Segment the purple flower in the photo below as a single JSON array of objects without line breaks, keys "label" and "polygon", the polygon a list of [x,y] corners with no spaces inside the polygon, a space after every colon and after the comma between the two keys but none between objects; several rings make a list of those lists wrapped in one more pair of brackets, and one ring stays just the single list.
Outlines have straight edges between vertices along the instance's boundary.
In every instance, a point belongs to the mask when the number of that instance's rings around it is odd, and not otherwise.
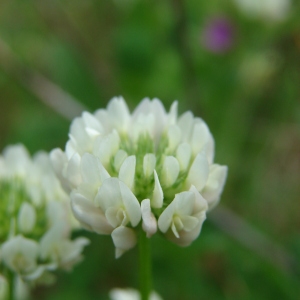
[{"label": "purple flower", "polygon": [[234,41],[235,34],[233,24],[227,19],[223,17],[218,17],[212,19],[208,21],[202,33],[202,43],[206,49],[212,52],[217,53],[222,53],[226,52],[232,48]]}]

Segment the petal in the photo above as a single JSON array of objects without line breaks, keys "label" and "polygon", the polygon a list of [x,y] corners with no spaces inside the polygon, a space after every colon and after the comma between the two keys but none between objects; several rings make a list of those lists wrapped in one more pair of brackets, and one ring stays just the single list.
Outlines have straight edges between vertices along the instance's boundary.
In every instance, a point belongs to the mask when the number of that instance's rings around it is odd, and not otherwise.
[{"label": "petal", "polygon": [[[206,213],[207,205],[205,202],[203,207],[197,212],[198,207],[197,200],[197,196],[194,209],[193,214],[192,216],[181,216],[182,228],[178,233],[179,234],[179,238],[173,235],[171,231],[166,232],[166,237],[173,242],[179,245],[180,246],[186,246],[190,245],[192,241],[193,241],[197,238],[200,233],[202,225],[206,218]],[[193,191],[196,190],[197,194],[201,197],[201,201],[205,201],[201,196],[198,191],[193,186]]]},{"label": "petal", "polygon": [[190,231],[194,229],[197,225],[199,221],[198,218],[191,216],[182,216],[180,217],[181,219],[181,223],[182,221],[184,231]]},{"label": "petal", "polygon": [[168,116],[168,124],[171,125],[176,124],[177,118],[178,105],[178,101],[174,101],[171,106],[170,109]]},{"label": "petal", "polygon": [[110,161],[111,157],[115,155],[119,148],[120,138],[118,133],[115,129],[113,132],[108,134],[104,136],[100,136],[95,140],[93,150],[93,154],[98,157],[105,168],[108,166]]},{"label": "petal", "polygon": [[209,139],[207,144],[206,145],[205,150],[206,154],[209,164],[212,164],[214,159],[215,149],[215,143],[212,135],[209,131]]},{"label": "petal", "polygon": [[32,159],[33,161],[34,167],[40,172],[50,173],[53,170],[51,164],[50,158],[48,153],[40,150],[34,154]]},{"label": "petal", "polygon": [[[109,293],[110,300],[140,300],[140,293],[136,290],[129,288],[123,289],[117,288],[113,288]],[[149,297],[149,300],[162,300],[162,299],[156,292],[152,291]]]},{"label": "petal", "polygon": [[116,258],[118,258],[126,251],[132,248],[136,245],[137,242],[136,235],[133,229],[127,227],[121,226],[120,226],[113,231],[111,235],[113,240],[113,242],[116,248]]},{"label": "petal", "polygon": [[81,248],[81,249],[86,246],[90,244],[90,240],[84,237],[80,237],[76,238],[73,242],[74,246],[77,248]]},{"label": "petal", "polygon": [[191,140],[191,142],[193,149],[193,155],[195,155],[203,149],[205,150],[207,158],[210,164],[212,164],[214,157],[214,140],[212,135],[206,123],[200,118],[195,118],[195,123],[193,133]]},{"label": "petal", "polygon": [[178,161],[180,166],[180,170],[184,171],[188,168],[191,158],[191,151],[192,153],[191,146],[187,143],[183,143],[179,145],[176,151],[176,157]]},{"label": "petal", "polygon": [[23,202],[19,211],[18,218],[18,226],[20,231],[24,233],[29,233],[32,231],[36,221],[36,212],[33,206],[27,202]]},{"label": "petal", "polygon": [[154,136],[156,140],[156,142],[161,135],[161,134],[164,130],[167,120],[167,115],[164,107],[162,103],[159,99],[155,98],[152,100],[151,107],[151,112],[155,117]]},{"label": "petal", "polygon": [[163,122],[166,116],[166,112],[164,106],[161,101],[157,98],[152,99],[151,112],[155,115],[157,119]]},{"label": "petal", "polygon": [[132,114],[132,118],[134,119],[138,117],[141,114],[145,115],[151,111],[151,103],[149,98],[144,98],[135,109]]},{"label": "petal", "polygon": [[165,233],[170,228],[175,210],[176,208],[174,200],[173,200],[161,214],[158,220],[158,226],[161,232]]},{"label": "petal", "polygon": [[172,222],[171,229],[176,238],[180,238],[180,236],[177,230],[176,226],[174,222]]},{"label": "petal", "polygon": [[112,129],[112,120],[107,110],[105,109],[99,109],[95,111],[94,115],[99,122],[100,122],[102,126],[104,131],[102,132],[106,133],[110,132]]},{"label": "petal", "polygon": [[[24,277],[23,275],[21,280],[28,281],[33,281],[37,279],[42,276],[43,273],[45,272],[46,268],[44,265],[40,265],[31,273],[27,275],[27,273]],[[21,299],[23,299],[24,295],[23,291],[22,290],[22,295]],[[23,284],[25,284],[24,281]],[[16,287],[15,289],[17,289]],[[17,299],[19,299],[18,297]],[[25,299],[27,299],[26,297]]]},{"label": "petal", "polygon": [[109,178],[110,176],[106,170],[103,166],[98,158],[91,154],[87,153],[85,153],[82,157],[80,165],[82,179],[84,183],[88,183],[92,186],[99,187],[105,179]]},{"label": "petal", "polygon": [[[9,240],[2,244],[1,253],[2,258],[6,265],[13,270],[17,272],[28,272],[35,268],[38,255],[39,251],[39,244],[33,240],[25,238],[21,235],[18,235]],[[15,259],[21,255],[22,259]]]},{"label": "petal", "polygon": [[[4,158],[0,155],[0,177],[4,177],[7,173],[7,170],[6,170]],[[1,274],[0,276],[0,280],[2,280],[1,278]],[[0,294],[1,296],[1,292],[0,290]]]},{"label": "petal", "polygon": [[179,117],[178,124],[179,128],[180,127],[182,134],[182,138],[183,142],[187,142],[191,139],[190,138],[192,131],[194,122],[194,118],[193,114],[189,111],[188,111]]},{"label": "petal", "polygon": [[149,134],[152,138],[154,138],[155,126],[155,116],[151,113],[150,113],[146,115],[140,114],[135,118],[132,119],[132,126],[131,124],[132,129],[129,133],[133,141],[137,142],[140,136],[140,135],[144,134],[145,135]]},{"label": "petal", "polygon": [[167,120],[167,116],[164,107],[159,99],[154,98],[151,102],[149,98],[144,98],[141,102],[133,112],[132,117],[133,122],[132,126],[135,131],[132,138],[137,139],[138,135],[146,131],[150,134],[153,139],[154,137],[156,144],[165,126]]},{"label": "petal", "polygon": [[141,218],[141,212],[140,205],[138,201],[134,195],[125,183],[116,178],[110,178],[105,180],[102,186],[101,186],[95,199],[96,203],[100,204],[100,208],[104,211],[111,207],[121,208],[124,206],[125,208],[131,223],[134,227],[138,224]]},{"label": "petal", "polygon": [[141,219],[141,210],[139,202],[135,196],[127,186],[121,181],[119,181],[120,190],[122,197],[123,202],[129,217],[131,224],[133,227],[137,226]]},{"label": "petal", "polygon": [[129,110],[126,103],[123,98],[124,97],[115,97],[110,100],[110,101],[107,106],[107,111],[109,115],[110,119],[114,126],[120,132],[126,132],[130,118],[130,115]]},{"label": "petal", "polygon": [[107,220],[112,227],[115,228],[121,225],[117,217],[117,215],[120,209],[116,207],[110,207],[105,211],[105,215]]},{"label": "petal", "polygon": [[84,227],[94,231],[99,234],[109,234],[112,232],[113,228],[107,221],[104,213],[91,202],[89,201],[81,195],[77,193],[73,192],[71,195],[71,206],[73,213],[75,217]]},{"label": "petal", "polygon": [[132,191],[134,187],[135,171],[136,163],[136,159],[135,155],[133,155],[128,157],[124,160],[124,161],[120,169],[119,175],[119,179],[125,183]]},{"label": "petal", "polygon": [[63,237],[63,232],[65,228],[65,224],[61,222],[59,222],[53,225],[42,237],[40,241],[40,257],[44,260],[51,257],[52,254],[55,250],[56,244],[58,244]]},{"label": "petal", "polygon": [[140,300],[140,295],[138,291],[133,289],[126,289],[114,288],[109,292],[109,296],[111,300]]},{"label": "petal", "polygon": [[154,154],[152,153],[148,153],[144,156],[143,163],[143,169],[144,175],[147,179],[148,178],[152,175],[156,165],[156,158]]},{"label": "petal", "polygon": [[163,165],[162,174],[163,184],[167,186],[168,187],[174,184],[179,174],[180,168],[179,164],[176,158],[172,156],[166,156]]},{"label": "petal", "polygon": [[182,220],[183,215],[182,217],[180,217],[177,215],[173,217],[173,222],[176,227],[177,230],[182,230],[184,227]]},{"label": "petal", "polygon": [[196,226],[195,228],[190,231],[186,231],[182,230],[179,232],[180,238],[176,238],[172,233],[168,232],[166,235],[167,238],[174,243],[180,246],[184,247],[188,246],[199,236],[202,226],[204,220],[200,220]]},{"label": "petal", "polygon": [[96,196],[98,191],[98,187],[95,186],[88,183],[82,183],[77,187],[76,192],[77,192],[83,196],[87,199],[92,202],[94,202],[95,196]]},{"label": "petal", "polygon": [[150,200],[148,199],[144,199],[141,203],[141,209],[143,224],[143,229],[147,234],[147,236],[148,238],[155,234],[157,230],[157,222],[155,217],[151,211],[150,202]]},{"label": "petal", "polygon": [[174,201],[176,209],[175,212],[179,215],[191,215],[193,210],[195,201],[195,197],[194,193],[189,191],[185,191],[175,195]]},{"label": "petal", "polygon": [[220,199],[220,196],[223,190],[227,176],[228,170],[227,166],[222,166],[215,164],[211,166],[210,165],[210,170],[207,182],[205,186],[201,192],[203,196],[207,201],[209,206],[209,209],[211,209],[215,206],[216,206]]},{"label": "petal", "polygon": [[38,243],[33,240],[29,239],[26,238],[21,236],[18,236],[16,237],[20,239],[20,244],[19,244],[21,252],[29,259],[33,261],[35,261],[39,251],[39,247]]},{"label": "petal", "polygon": [[99,189],[96,197],[95,198],[95,203],[100,206],[100,207],[104,213],[108,208],[112,207],[116,207],[118,208],[122,206],[123,202],[119,184],[120,180],[118,178],[112,177],[105,180],[102,185]]},{"label": "petal", "polygon": [[193,211],[193,215],[204,211],[205,213],[208,209],[208,205],[207,202],[195,187],[195,186],[192,185],[190,189],[190,191],[194,193],[195,197],[195,202]]},{"label": "petal", "polygon": [[63,175],[66,177],[73,187],[77,187],[81,182],[82,181],[80,173],[80,164],[81,158],[79,154],[77,153],[75,153],[71,158],[68,163],[67,167]]},{"label": "petal", "polygon": [[90,242],[89,240],[83,237],[79,237],[73,241],[67,239],[63,240],[59,247],[60,251],[60,266],[67,270],[71,269],[73,265],[77,262],[81,260],[81,254],[85,246],[87,246]]},{"label": "petal", "polygon": [[49,155],[51,164],[57,177],[58,178],[61,185],[65,192],[70,193],[71,189],[70,183],[68,179],[64,176],[65,172],[64,171],[67,166],[68,162],[67,156],[66,155],[61,149],[57,148],[53,150],[52,150]]},{"label": "petal", "polygon": [[124,150],[120,149],[121,150],[118,150],[114,158],[114,167],[117,172],[121,171],[120,170],[120,168],[124,161],[128,156],[128,155]]},{"label": "petal", "polygon": [[75,153],[77,152],[76,148],[76,144],[75,146],[73,139],[72,140],[70,135],[69,134],[70,139],[66,144],[65,148],[65,152],[68,159],[70,159],[74,154]]},{"label": "petal", "polygon": [[67,220],[69,212],[69,203],[54,201],[50,201],[46,203],[46,212],[48,220],[49,225],[51,226],[58,222],[62,220]]},{"label": "petal", "polygon": [[156,170],[154,170],[154,181],[155,179],[153,194],[151,200],[151,206],[154,208],[161,208],[163,204],[163,199],[164,199],[162,187],[161,187],[158,176]]},{"label": "petal", "polygon": [[150,296],[149,300],[162,300],[161,296],[159,295],[154,291],[152,291],[150,295]]},{"label": "petal", "polygon": [[85,129],[85,125],[83,120],[82,117],[76,117],[72,122],[70,128],[70,132],[69,136],[73,143],[73,144],[78,152],[80,152],[80,154],[91,151],[92,141],[87,133]]},{"label": "petal", "polygon": [[198,154],[193,162],[188,174],[186,181],[187,186],[188,188],[192,185],[194,185],[197,189],[199,192],[205,185],[208,177],[209,171],[209,167],[206,155],[202,152]]},{"label": "petal", "polygon": [[103,128],[101,124],[97,119],[96,117],[91,114],[87,112],[83,112],[82,114],[82,118],[84,122],[86,131],[90,137],[94,137],[100,134],[101,133],[103,133]]},{"label": "petal", "polygon": [[174,151],[180,142],[181,140],[181,129],[176,125],[171,125],[168,129],[168,148],[170,151]]},{"label": "petal", "polygon": [[209,135],[209,131],[205,123],[203,122],[195,122],[191,138],[191,142],[193,155],[194,156],[204,149],[204,146],[208,143]]},{"label": "petal", "polygon": [[30,156],[27,150],[24,145],[20,144],[9,146],[8,146],[4,149],[3,154],[3,155],[7,169],[11,174],[15,175],[17,174],[22,176],[26,175],[28,168],[30,168],[31,161],[30,160]]},{"label": "petal", "polygon": [[61,149],[57,148],[54,148],[50,153],[50,160],[53,168],[56,174],[61,174],[64,167],[67,163],[67,159],[66,155]]}]

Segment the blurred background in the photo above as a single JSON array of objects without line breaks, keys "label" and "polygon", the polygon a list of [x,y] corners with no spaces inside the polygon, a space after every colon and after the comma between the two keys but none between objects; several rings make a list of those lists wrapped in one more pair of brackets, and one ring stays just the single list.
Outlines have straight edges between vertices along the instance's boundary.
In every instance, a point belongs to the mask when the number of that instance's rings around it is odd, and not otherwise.
[{"label": "blurred background", "polygon": [[[42,149],[49,151],[56,147],[65,148],[71,118],[79,115],[83,109],[91,111],[104,107],[113,96],[123,95],[132,110],[143,97],[159,97],[168,110],[173,100],[178,100],[180,113],[189,110],[206,121],[216,141],[216,162],[229,166],[229,177],[219,207],[209,214],[198,239],[189,248],[179,248],[159,236],[152,238],[154,288],[165,299],[299,299],[300,291],[300,65],[300,2],[296,0],[212,0],[208,1],[160,0],[60,0],[1,0],[0,5],[0,142],[1,152],[5,145],[23,142],[32,153]],[[118,260],[114,260],[114,248],[110,236],[101,236],[84,231],[77,234],[89,237],[93,243],[85,250],[85,260],[69,274],[60,273],[55,286],[34,289],[33,299],[107,299],[108,291],[114,287],[138,287],[137,262],[137,249],[131,250]]]}]

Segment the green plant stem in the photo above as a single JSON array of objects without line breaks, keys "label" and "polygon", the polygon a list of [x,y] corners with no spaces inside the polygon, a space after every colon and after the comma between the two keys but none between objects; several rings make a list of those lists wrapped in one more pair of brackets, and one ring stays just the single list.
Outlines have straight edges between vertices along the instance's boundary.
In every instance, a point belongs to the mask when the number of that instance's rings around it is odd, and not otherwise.
[{"label": "green plant stem", "polygon": [[142,229],[139,234],[139,274],[140,286],[141,300],[149,300],[149,296],[151,292],[152,288],[152,283],[151,256],[150,243],[150,239],[146,237],[146,234]]},{"label": "green plant stem", "polygon": [[8,291],[9,295],[8,296],[8,300],[14,300],[14,284],[15,284],[14,280],[14,276],[13,272],[9,271],[8,270],[7,275],[8,287]]}]

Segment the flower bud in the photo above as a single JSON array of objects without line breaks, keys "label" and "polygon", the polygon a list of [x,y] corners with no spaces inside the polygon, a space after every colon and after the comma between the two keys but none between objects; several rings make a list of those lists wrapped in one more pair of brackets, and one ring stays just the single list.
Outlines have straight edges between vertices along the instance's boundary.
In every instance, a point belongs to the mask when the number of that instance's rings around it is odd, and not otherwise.
[{"label": "flower bud", "polygon": [[36,220],[36,214],[35,210],[33,206],[27,202],[23,202],[25,203],[22,203],[20,210],[19,209],[18,222],[19,230],[24,233],[30,233],[34,227]]}]

